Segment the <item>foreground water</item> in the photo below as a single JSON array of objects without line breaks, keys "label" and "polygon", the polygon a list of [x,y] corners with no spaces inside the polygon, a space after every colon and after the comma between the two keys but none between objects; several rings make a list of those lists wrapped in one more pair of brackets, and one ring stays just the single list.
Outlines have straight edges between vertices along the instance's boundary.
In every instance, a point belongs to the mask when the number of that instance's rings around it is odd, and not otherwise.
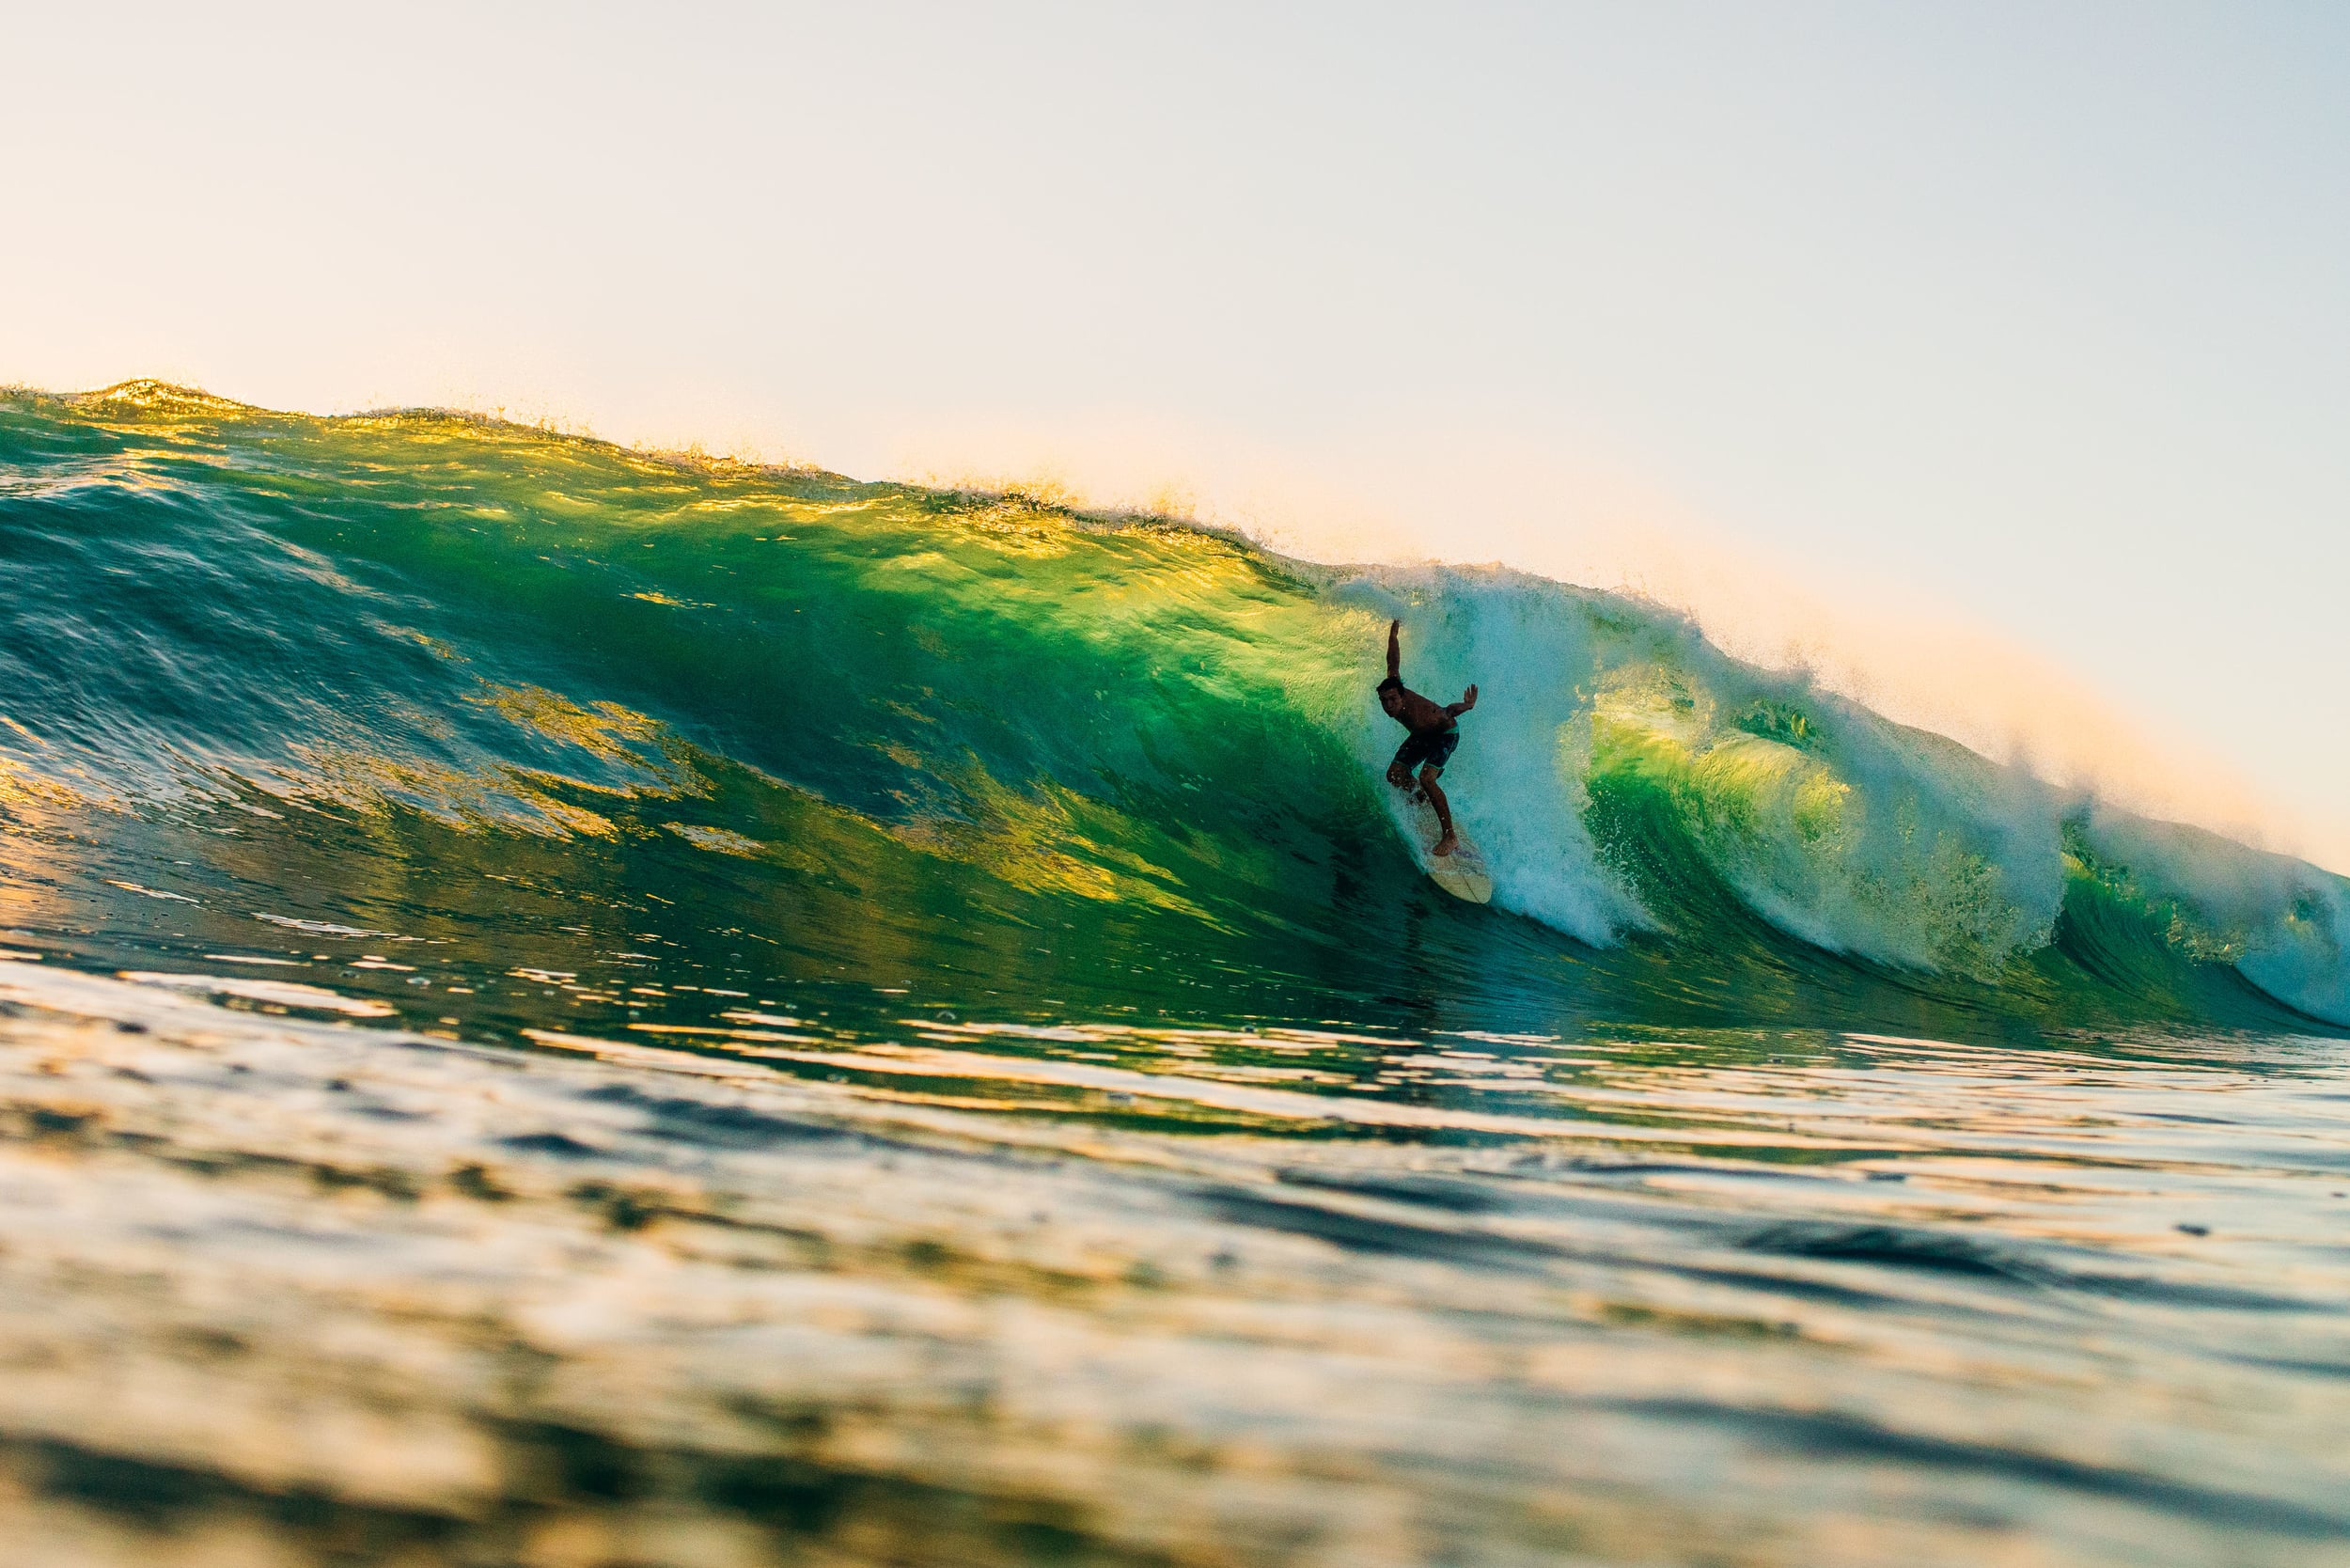
[{"label": "foreground water", "polygon": [[[2350,917],[2339,877],[2072,796],[1782,677],[1735,665],[1653,608],[1507,574],[1310,569],[1155,520],[1086,518],[1028,502],[650,460],[580,441],[425,415],[317,422],[146,385],[0,408],[0,1563],[118,1562],[2243,1563],[2350,1561]],[[1452,903],[1414,867],[1379,792],[1378,635],[1402,612],[1416,682],[1486,689],[1449,781],[1497,868],[1496,907]]]},{"label": "foreground water", "polygon": [[[812,1081],[752,1062],[570,1035],[530,1054],[225,1011],[177,993],[14,964],[0,979],[19,1011],[0,1039],[0,1559],[17,1562],[1031,1562],[2311,1563],[2350,1560],[2349,1077],[2335,1042],[2181,1040],[2156,1050],[2016,1050],[1868,1037],[1544,1043],[1282,1033],[1257,1042],[1300,1065],[1366,1056],[1462,1089],[1459,1113],[1314,1096],[1212,1061],[1217,1042],[1179,1031],[1071,1030],[1052,1047],[965,1025],[934,1046],[791,1048],[837,1070]],[[1205,1109],[1214,1137],[1164,1131]]]}]

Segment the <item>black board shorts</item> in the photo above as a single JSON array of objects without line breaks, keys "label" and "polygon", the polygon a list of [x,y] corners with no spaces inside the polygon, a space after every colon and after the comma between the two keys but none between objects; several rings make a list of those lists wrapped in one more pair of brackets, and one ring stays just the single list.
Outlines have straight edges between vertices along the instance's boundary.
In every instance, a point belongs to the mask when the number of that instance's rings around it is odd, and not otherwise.
[{"label": "black board shorts", "polygon": [[1425,765],[1433,765],[1441,770],[1456,748],[1460,739],[1460,730],[1456,728],[1432,732],[1415,732],[1409,735],[1395,754],[1395,763],[1414,772]]}]

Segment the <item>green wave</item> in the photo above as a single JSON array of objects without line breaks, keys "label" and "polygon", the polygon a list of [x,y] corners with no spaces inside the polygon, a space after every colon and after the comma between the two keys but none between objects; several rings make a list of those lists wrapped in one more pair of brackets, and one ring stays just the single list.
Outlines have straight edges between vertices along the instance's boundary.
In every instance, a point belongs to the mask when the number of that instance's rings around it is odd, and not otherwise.
[{"label": "green wave", "polygon": [[[1642,603],[1495,570],[1309,567],[1171,519],[1080,513],[1043,501],[643,455],[585,439],[424,411],[325,420],[270,413],[151,383],[78,398],[21,393],[0,403],[0,552],[13,585],[0,617],[0,792],[9,929],[102,963],[315,925],[389,931],[449,946],[489,968],[561,970],[654,918],[719,973],[752,964],[891,994],[917,975],[930,995],[1198,1017],[1442,1020],[1470,1027],[1777,1024],[1974,1033],[2144,1024],[2277,1029],[2350,1024],[2350,884],[2311,867],[2119,812],[1711,648],[1688,621]],[[1378,774],[1397,737],[1371,695],[1387,616],[1407,619],[1407,678],[1429,691],[1482,686],[1447,784],[1496,870],[1496,907],[1453,904],[1418,875]]]}]

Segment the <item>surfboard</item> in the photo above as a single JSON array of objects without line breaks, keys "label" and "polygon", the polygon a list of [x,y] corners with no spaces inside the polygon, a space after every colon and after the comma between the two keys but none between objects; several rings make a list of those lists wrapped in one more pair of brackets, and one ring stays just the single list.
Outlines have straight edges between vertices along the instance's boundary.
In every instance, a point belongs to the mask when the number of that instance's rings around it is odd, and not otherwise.
[{"label": "surfboard", "polygon": [[1438,886],[1454,897],[1478,904],[1489,903],[1494,893],[1490,872],[1481,852],[1456,822],[1457,849],[1450,855],[1438,858],[1431,853],[1442,831],[1434,811],[1423,792],[1416,786],[1402,792],[1405,816],[1419,862]]}]

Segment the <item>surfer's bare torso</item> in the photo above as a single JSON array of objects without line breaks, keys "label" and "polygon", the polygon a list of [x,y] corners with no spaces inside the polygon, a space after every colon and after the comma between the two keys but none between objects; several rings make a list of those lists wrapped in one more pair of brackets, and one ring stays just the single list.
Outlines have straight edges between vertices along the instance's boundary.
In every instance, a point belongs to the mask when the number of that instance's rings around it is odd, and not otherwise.
[{"label": "surfer's bare torso", "polygon": [[1388,766],[1386,777],[1398,789],[1410,789],[1417,770],[1418,781],[1438,819],[1442,835],[1430,853],[1436,856],[1449,856],[1459,846],[1447,798],[1436,781],[1459,741],[1458,715],[1476,706],[1478,686],[1470,684],[1458,703],[1441,705],[1403,685],[1400,674],[1400,620],[1391,621],[1386,651],[1387,675],[1377,689],[1383,710],[1411,731]]}]

